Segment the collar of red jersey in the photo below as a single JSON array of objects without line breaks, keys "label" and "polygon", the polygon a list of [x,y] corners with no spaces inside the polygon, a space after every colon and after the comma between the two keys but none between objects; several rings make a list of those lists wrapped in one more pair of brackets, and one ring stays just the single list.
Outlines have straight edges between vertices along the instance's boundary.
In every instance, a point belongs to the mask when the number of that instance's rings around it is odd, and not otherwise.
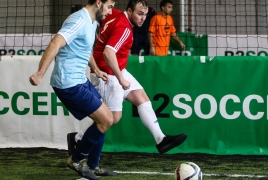
[{"label": "collar of red jersey", "polygon": [[126,11],[124,11],[124,13],[132,27],[134,26],[130,21],[128,17],[128,15]]}]

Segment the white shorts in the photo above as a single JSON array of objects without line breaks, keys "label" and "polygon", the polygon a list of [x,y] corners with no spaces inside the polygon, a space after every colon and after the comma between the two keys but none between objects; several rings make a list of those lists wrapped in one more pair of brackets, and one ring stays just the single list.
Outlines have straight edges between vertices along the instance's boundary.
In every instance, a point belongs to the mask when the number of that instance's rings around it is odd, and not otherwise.
[{"label": "white shorts", "polygon": [[124,78],[126,80],[130,82],[130,88],[126,90],[123,89],[115,75],[108,75],[109,77],[109,81],[106,85],[105,82],[100,78],[99,78],[94,74],[90,74],[90,79],[92,83],[101,95],[104,102],[111,111],[122,111],[123,106],[123,102],[129,93],[130,92],[134,90],[143,89],[143,88],[135,78],[125,69],[121,71]]}]

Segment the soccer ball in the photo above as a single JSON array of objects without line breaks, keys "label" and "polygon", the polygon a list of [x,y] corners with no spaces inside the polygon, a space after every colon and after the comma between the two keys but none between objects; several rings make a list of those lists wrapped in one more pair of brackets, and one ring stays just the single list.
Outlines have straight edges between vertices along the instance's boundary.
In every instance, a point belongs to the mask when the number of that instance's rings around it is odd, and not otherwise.
[{"label": "soccer ball", "polygon": [[196,164],[192,162],[185,162],[181,164],[176,168],[174,176],[175,176],[175,180],[202,180],[202,172],[199,166]]}]

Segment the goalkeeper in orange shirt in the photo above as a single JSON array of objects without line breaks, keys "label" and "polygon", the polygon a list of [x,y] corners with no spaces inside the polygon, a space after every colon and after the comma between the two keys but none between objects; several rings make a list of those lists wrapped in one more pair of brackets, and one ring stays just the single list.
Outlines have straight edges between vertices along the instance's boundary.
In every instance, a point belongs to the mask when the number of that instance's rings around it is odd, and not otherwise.
[{"label": "goalkeeper in orange shirt", "polygon": [[150,55],[161,56],[165,56],[169,53],[168,52],[170,44],[170,37],[172,37],[181,47],[183,51],[184,51],[186,47],[185,46],[179,38],[176,33],[176,29],[172,18],[170,15],[173,9],[173,2],[170,0],[163,0],[160,2],[160,6],[161,12],[157,14],[151,19],[150,24],[148,35],[150,46]]}]

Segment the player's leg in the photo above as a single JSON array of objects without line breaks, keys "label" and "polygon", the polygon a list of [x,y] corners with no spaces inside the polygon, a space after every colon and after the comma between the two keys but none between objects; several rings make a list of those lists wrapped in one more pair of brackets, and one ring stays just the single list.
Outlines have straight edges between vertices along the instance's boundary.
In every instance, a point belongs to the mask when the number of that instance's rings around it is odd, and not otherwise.
[{"label": "player's leg", "polygon": [[[90,159],[90,160],[94,159],[96,154],[100,156],[105,135],[104,131],[104,128],[108,127],[107,123],[103,123],[100,121],[109,118],[104,116],[111,116],[111,114],[108,109],[105,105],[106,104],[102,104],[95,112],[90,115],[91,118],[96,121],[85,131],[85,132],[83,137],[77,145],[77,147],[74,152],[69,158],[67,162],[68,166],[76,171],[81,175],[89,179],[97,179],[95,172],[95,170],[89,166],[88,165],[88,160],[86,159]],[[107,114],[103,116],[102,115],[99,114]],[[96,161],[98,164],[98,159]],[[101,123],[101,126],[97,126],[100,125]]]},{"label": "player's leg", "polygon": [[[108,82],[104,82],[101,78],[99,78],[99,82],[97,87],[96,88],[100,94],[102,98],[103,101],[110,110],[112,112],[114,120],[114,124],[118,122],[121,118],[122,117],[122,113],[124,97],[124,91],[122,87],[119,83],[118,79],[113,75],[107,75],[109,76],[109,80]],[[94,77],[91,78],[94,79]],[[97,80],[92,80],[95,81]]]},{"label": "player's leg", "polygon": [[90,91],[92,84],[88,81],[82,85],[78,85],[74,87],[63,90],[55,88],[53,89],[59,98],[69,111],[79,120],[83,119],[87,116],[89,116],[93,119],[94,123],[85,131],[84,135],[72,156],[70,156],[67,162],[68,166],[76,171],[84,177],[91,179],[97,179],[96,175],[90,169],[84,161],[84,159],[89,156],[90,153],[97,143],[103,138],[104,138],[104,134],[112,124],[113,122],[112,114],[105,104],[103,104],[97,96]]},{"label": "player's leg", "polygon": [[[68,133],[67,136],[68,151],[69,155],[73,155],[72,154],[75,150],[77,146],[77,145],[83,137],[85,132],[94,122],[95,121],[89,120],[92,121],[88,123],[87,126],[83,126],[85,127],[78,132],[76,132]],[[112,113],[114,118],[114,122],[113,122],[114,124],[118,122],[121,118],[122,116],[122,112],[120,111],[116,112],[118,111],[113,111]]]},{"label": "player's leg", "polygon": [[137,106],[139,115],[144,125],[146,126],[153,136],[157,144],[158,144],[162,141],[165,136],[160,128],[157,118],[153,110],[152,105],[149,99],[143,89],[136,89],[138,90],[134,90],[130,91],[126,99],[132,103]]},{"label": "player's leg", "polygon": [[86,158],[92,149],[98,142],[100,140],[103,138],[105,133],[113,123],[112,114],[104,103],[102,103],[100,107],[94,112],[90,114],[90,118],[93,119],[94,123],[86,130],[83,137],[77,147],[76,150],[73,155],[73,159],[80,160]]},{"label": "player's leg", "polygon": [[[121,119],[122,115],[122,105],[124,92],[116,77],[114,76],[109,75],[109,80],[108,84],[101,79],[100,78],[99,81],[97,89],[101,96],[103,101],[106,105],[111,111],[113,115],[113,123],[116,123]],[[87,163],[89,167],[93,168],[96,175],[105,176],[114,176],[118,174],[115,172],[109,171],[98,166],[99,161],[100,157],[100,152],[102,151],[102,147],[104,142],[104,138],[102,143],[99,142],[95,147],[91,153],[91,158],[88,158],[88,163]],[[91,80],[95,82],[94,77],[91,77]]]},{"label": "player's leg", "polygon": [[156,116],[154,112],[150,101],[146,101],[146,98],[143,99],[144,95],[144,90],[134,90],[129,93],[127,99],[137,106],[138,110],[138,112],[143,123],[149,130],[152,134],[153,135],[157,145],[156,146],[158,150],[161,154],[166,152],[183,143],[185,140],[187,136],[185,134],[181,134],[176,136],[167,136],[163,134],[162,130],[161,130]]},{"label": "player's leg", "polygon": [[[99,166],[99,162],[103,146],[105,137],[105,133],[98,141],[92,149],[89,154],[87,158],[87,164],[89,168],[93,170],[94,174],[98,176],[116,176],[117,174],[116,172],[110,171],[103,168]],[[85,138],[87,132],[90,131],[92,126],[94,126],[94,124],[88,128],[85,132],[81,141]],[[110,117],[112,117],[112,114],[109,114]],[[92,116],[89,117],[93,118]],[[106,107],[107,109],[107,106]],[[112,122],[113,124],[113,121]]]},{"label": "player's leg", "polygon": [[143,123],[149,130],[153,136],[157,144],[158,144],[162,141],[165,136],[162,132],[158,123],[157,118],[154,112],[150,101],[148,97],[143,88],[137,81],[127,70],[123,70],[122,72],[125,79],[129,81],[130,83],[130,87],[129,89],[125,91],[125,98],[132,103],[138,107],[138,112]]},{"label": "player's leg", "polygon": [[[116,172],[110,171],[100,166],[99,167],[99,162],[101,155],[102,149],[104,142],[104,138],[105,137],[101,138],[91,151],[90,154],[90,156],[88,156],[87,163],[88,167],[93,170],[94,174],[98,176],[116,176],[117,174]],[[67,134],[67,138],[68,148],[69,155],[72,155],[78,145],[83,137],[85,132],[92,124],[93,123],[89,123],[88,126],[87,126],[78,132],[75,132]]]},{"label": "player's leg", "polygon": [[[85,132],[83,137],[78,144],[76,149],[72,155],[72,161],[75,163],[79,162],[84,159],[94,159],[96,153],[100,155],[106,131],[112,123],[113,121],[108,119],[113,115],[111,113],[106,106],[102,102],[102,105],[93,113],[89,116],[94,120],[94,122]],[[88,172],[93,173],[95,176],[94,172],[94,169],[87,165],[88,161],[86,162],[87,166],[88,170],[87,170],[87,174],[89,174]],[[102,122],[106,119],[109,121],[104,122]],[[95,163],[98,163],[98,159],[97,159]],[[91,177],[92,179],[92,174],[91,175],[90,179]],[[83,175],[82,173],[83,177],[86,177]]]},{"label": "player's leg", "polygon": [[[122,115],[122,104],[123,100],[124,92],[116,77],[115,76],[111,76],[109,77],[109,81],[110,82],[106,83],[101,79],[96,79],[97,77],[93,75],[91,75],[91,82],[98,86],[95,88],[97,89],[102,97],[103,101],[106,103],[108,108],[112,110],[112,113],[114,118],[113,123],[117,122],[121,119]],[[117,175],[117,173],[101,168],[98,165],[102,149],[103,143],[98,142],[95,147],[94,147],[90,153],[90,157],[88,157],[88,166],[93,169],[96,175],[107,176],[112,176]],[[76,142],[73,141],[77,140],[75,141],[80,141],[84,135],[88,127],[85,127],[85,128],[81,130],[74,136],[74,132],[67,135],[68,144],[68,151],[72,150],[70,149],[75,149]],[[68,138],[68,137],[72,137],[73,138]],[[103,137],[103,141],[104,143],[104,139]]]},{"label": "player's leg", "polygon": [[78,144],[84,135],[85,131],[95,122],[91,119],[89,119],[89,123],[82,129],[78,132],[74,132],[70,133],[67,134],[67,138],[68,152],[69,156],[71,156],[74,152]]},{"label": "player's leg", "polygon": [[101,155],[102,150],[104,142],[104,138],[105,137],[101,138],[95,146],[90,153],[90,156],[88,156],[87,163],[87,164],[91,170],[92,169],[95,175],[100,176],[116,176],[117,174],[116,172],[105,169],[101,166],[99,166],[99,162]]},{"label": "player's leg", "polygon": [[129,89],[125,91],[125,95],[126,99],[136,105],[138,109],[138,112],[143,123],[149,130],[153,136],[155,140],[157,145],[156,146],[158,150],[161,154],[164,153],[181,144],[184,142],[187,136],[185,134],[181,134],[176,136],[168,136],[164,135],[160,127],[156,116],[151,103],[147,95],[142,87],[132,75],[125,70],[124,71],[124,76],[130,83],[131,84]]}]

